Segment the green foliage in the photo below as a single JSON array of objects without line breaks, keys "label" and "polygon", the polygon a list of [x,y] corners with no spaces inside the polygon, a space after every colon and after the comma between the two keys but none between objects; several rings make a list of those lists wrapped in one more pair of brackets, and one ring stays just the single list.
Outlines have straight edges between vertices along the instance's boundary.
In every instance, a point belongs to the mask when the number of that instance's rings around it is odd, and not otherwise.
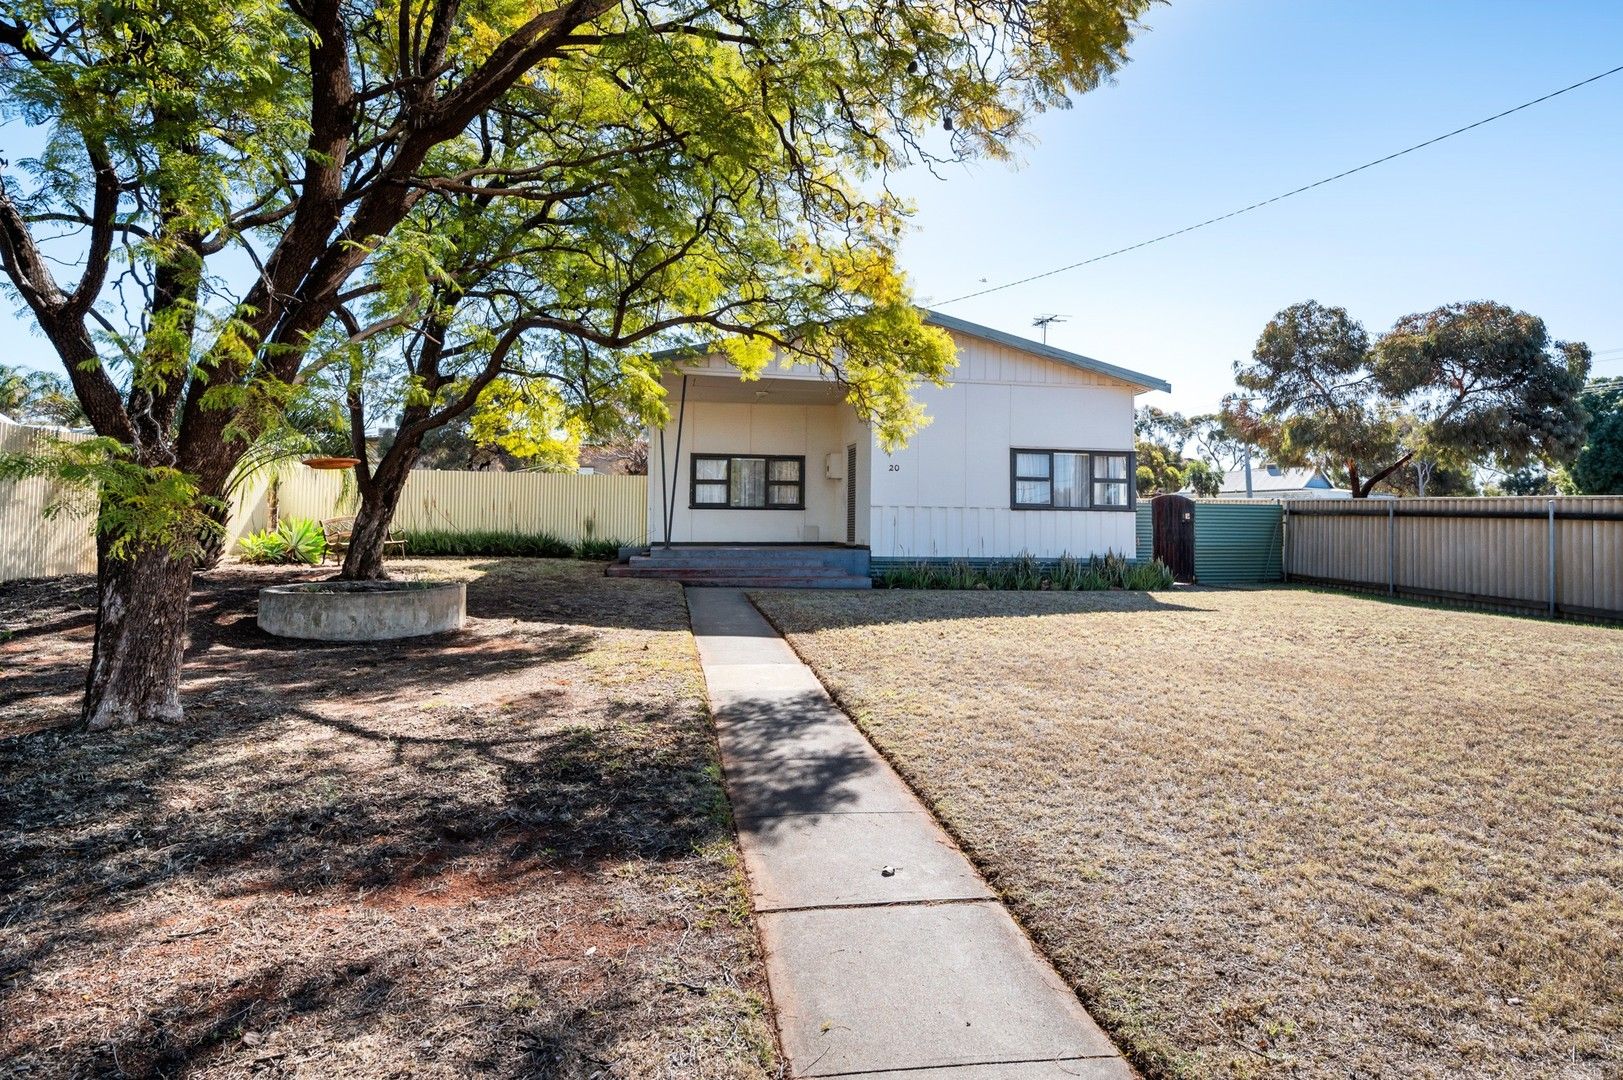
[{"label": "green foliage", "polygon": [[245,562],[259,564],[295,564],[318,565],[324,560],[327,549],[326,538],[320,522],[313,519],[303,518],[283,520],[275,530],[263,530],[242,535],[238,543],[238,557]]},{"label": "green foliage", "polygon": [[1489,301],[1455,304],[1402,318],[1375,343],[1345,310],[1308,301],[1281,311],[1265,328],[1248,363],[1236,364],[1236,381],[1254,397],[1233,396],[1225,401],[1224,418],[1231,429],[1284,465],[1312,465],[1347,476],[1355,497],[1366,497],[1375,485],[1418,456],[1453,465],[1492,461],[1511,470],[1535,461],[1571,461],[1583,443],[1584,415],[1578,401],[1591,356],[1586,345],[1551,340],[1541,319]]},{"label": "green foliage", "polygon": [[1623,377],[1595,380],[1583,392],[1580,401],[1590,418],[1586,443],[1575,460],[1570,471],[1572,480],[1578,492],[1584,494],[1623,494]]},{"label": "green foliage", "polygon": [[283,520],[278,526],[277,534],[286,549],[287,561],[315,565],[322,562],[327,550],[325,535],[320,522],[313,519],[303,518]]},{"label": "green foliage", "polygon": [[1116,589],[1145,590],[1170,588],[1174,582],[1170,570],[1158,560],[1135,564],[1119,553],[1112,552],[1083,559],[1066,554],[1047,564],[1028,554],[1005,560],[994,560],[979,568],[961,559],[948,563],[921,561],[888,568],[880,575],[879,586],[890,589],[1097,591]]},{"label": "green foliage", "polygon": [[414,556],[576,558],[587,560],[603,560],[615,558],[623,543],[619,540],[590,538],[575,544],[551,535],[494,531],[411,530],[400,533],[406,544],[406,554]]},{"label": "green foliage", "polygon": [[38,449],[21,453],[0,454],[0,480],[15,480],[33,476],[49,477],[59,485],[57,497],[45,508],[47,518],[63,512],[96,515],[96,529],[111,559],[130,559],[143,550],[159,549],[178,555],[196,555],[201,538],[217,532],[222,528],[207,512],[221,502],[201,495],[194,477],[168,466],[145,466],[133,461],[129,448],[109,438],[93,438],[83,441],[47,440]]},{"label": "green foliage", "polygon": [[[814,363],[835,379],[887,449],[925,422],[913,391],[949,376],[955,357],[947,334],[921,324],[896,255],[911,209],[891,193],[890,177],[909,166],[1013,155],[1033,115],[1098,86],[1120,68],[1151,0],[931,0],[902,4],[624,2],[547,7],[494,0],[308,6],[265,0],[14,0],[0,36],[0,109],[44,133],[37,157],[5,162],[0,194],[9,283],[74,368],[99,433],[128,444],[141,467],[183,465],[200,499],[226,495],[250,446],[274,460],[292,443],[274,428],[296,394],[312,394],[364,430],[397,416],[403,456],[440,424],[465,423],[493,447],[562,468],[583,432],[601,435],[668,414],[659,377],[674,346],[719,347],[754,378],[776,360]],[[175,531],[173,506],[132,531],[129,543]],[[114,493],[113,530],[144,504]],[[81,280],[54,282],[51,267],[74,267]]]},{"label": "green foliage", "polygon": [[1137,466],[1136,473],[1137,494],[1145,496],[1160,493],[1180,491],[1184,483],[1183,463],[1175,450],[1140,438],[1135,444]]},{"label": "green foliage", "polygon": [[75,428],[87,426],[87,419],[67,380],[50,372],[28,369],[0,364],[0,413],[20,423]]},{"label": "green foliage", "polygon": [[1221,492],[1224,474],[1202,460],[1197,459],[1185,462],[1184,473],[1184,484],[1197,495],[1204,497],[1215,497]]},{"label": "green foliage", "polygon": [[288,547],[276,530],[262,530],[257,532],[247,533],[240,537],[238,543],[238,556],[242,561],[253,564],[278,564],[284,562]]},{"label": "green foliage", "polygon": [[1528,466],[1506,472],[1497,482],[1488,485],[1484,494],[1498,496],[1532,496],[1561,494],[1559,480],[1555,474],[1538,467]]},{"label": "green foliage", "polygon": [[1174,577],[1169,568],[1158,559],[1132,566],[1124,576],[1123,587],[1130,590],[1161,590],[1170,589],[1174,583]]}]

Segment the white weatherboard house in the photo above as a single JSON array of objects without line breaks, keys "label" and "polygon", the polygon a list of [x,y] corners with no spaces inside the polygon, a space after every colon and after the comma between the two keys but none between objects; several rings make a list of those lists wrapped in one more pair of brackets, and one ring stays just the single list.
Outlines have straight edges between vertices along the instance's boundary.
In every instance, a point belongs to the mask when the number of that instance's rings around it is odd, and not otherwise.
[{"label": "white weatherboard house", "polygon": [[[950,332],[960,356],[949,387],[923,386],[918,395],[932,421],[897,452],[886,455],[835,384],[813,367],[770,367],[759,380],[745,381],[721,354],[685,361],[666,378],[671,422],[649,432],[649,573],[663,556],[670,577],[701,580],[704,567],[718,580],[765,576],[738,573],[743,545],[798,545],[805,569],[811,544],[861,551],[865,557],[840,563],[853,575],[866,575],[869,553],[875,561],[1081,555],[1111,551],[1135,556],[1134,396],[1169,387],[1163,380],[931,311],[925,321]],[[709,563],[686,544],[726,546]]]}]

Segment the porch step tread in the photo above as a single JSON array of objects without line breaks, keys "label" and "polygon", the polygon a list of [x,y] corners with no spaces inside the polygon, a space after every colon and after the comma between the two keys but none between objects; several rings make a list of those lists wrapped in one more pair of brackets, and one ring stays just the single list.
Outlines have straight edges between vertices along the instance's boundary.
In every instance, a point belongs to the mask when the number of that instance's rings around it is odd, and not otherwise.
[{"label": "porch step tread", "polygon": [[617,564],[608,567],[608,576],[673,581],[700,587],[865,589],[872,587],[871,579],[866,576],[835,572],[797,573],[761,573],[747,569],[688,571],[672,568],[654,569]]},{"label": "porch step tread", "polygon": [[804,578],[827,577],[854,577],[849,571],[831,567],[797,568],[733,567],[651,567],[635,565],[623,568],[628,572],[624,576],[637,576],[701,580],[714,577],[795,577]]},{"label": "porch step tread", "polygon": [[748,560],[741,561],[711,560],[652,559],[643,557],[633,557],[628,564],[636,567],[654,569],[681,568],[712,569],[718,568],[725,569],[737,568],[785,570],[816,569],[835,569],[848,573],[852,568],[843,563],[808,560],[788,560],[782,561]]}]

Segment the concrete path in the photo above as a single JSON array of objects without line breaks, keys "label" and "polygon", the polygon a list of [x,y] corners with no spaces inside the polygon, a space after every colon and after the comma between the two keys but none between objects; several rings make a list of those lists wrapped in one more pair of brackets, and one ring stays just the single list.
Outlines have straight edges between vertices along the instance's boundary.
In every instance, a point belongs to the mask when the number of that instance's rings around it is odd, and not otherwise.
[{"label": "concrete path", "polygon": [[1030,944],[966,858],[739,589],[687,589],[692,625],[711,697],[727,787],[736,818],[784,1051],[793,1077],[860,1077],[864,1080],[1049,1080],[1062,1077],[1125,1078],[1134,1075],[1065,984]]}]

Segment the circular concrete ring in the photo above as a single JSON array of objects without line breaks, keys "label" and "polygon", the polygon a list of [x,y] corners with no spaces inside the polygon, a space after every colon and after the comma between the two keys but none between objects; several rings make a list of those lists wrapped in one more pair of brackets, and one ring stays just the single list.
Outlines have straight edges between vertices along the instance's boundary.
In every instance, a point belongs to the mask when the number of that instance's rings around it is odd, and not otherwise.
[{"label": "circular concrete ring", "polygon": [[259,591],[258,625],[266,632],[281,637],[327,641],[366,642],[422,636],[462,628],[465,619],[466,591],[464,583],[422,582],[331,581],[270,586]]}]

